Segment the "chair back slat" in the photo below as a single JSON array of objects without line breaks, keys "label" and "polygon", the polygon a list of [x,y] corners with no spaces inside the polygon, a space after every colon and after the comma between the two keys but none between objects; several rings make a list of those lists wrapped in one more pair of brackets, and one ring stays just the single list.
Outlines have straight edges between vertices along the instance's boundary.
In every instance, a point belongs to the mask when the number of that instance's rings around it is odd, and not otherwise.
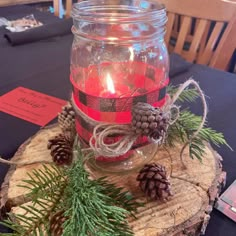
[{"label": "chair back slat", "polygon": [[180,18],[179,15],[177,15],[173,13],[171,13],[175,15],[175,19],[172,31],[177,32],[179,31]]},{"label": "chair back slat", "polygon": [[[211,58],[213,54],[213,51],[219,38],[225,24],[222,22],[217,22],[214,27],[212,33],[211,33],[203,52],[202,51],[200,55],[199,53],[199,56],[197,60],[197,63],[202,64],[209,64]],[[209,34],[209,31],[208,32]]]},{"label": "chair back slat", "polygon": [[72,0],[66,0],[66,15],[65,13],[66,18],[69,18],[71,13],[72,8],[72,4],[73,4]]},{"label": "chair back slat", "polygon": [[180,29],[177,40],[174,50],[175,53],[181,54],[181,52],[182,52],[185,41],[188,31],[190,27],[191,21],[191,17],[190,17],[187,16],[183,17]]},{"label": "chair back slat", "polygon": [[173,13],[168,13],[168,19],[166,27],[166,29],[165,42],[169,42],[170,40],[172,30],[174,27],[175,18],[175,14]]},{"label": "chair back slat", "polygon": [[236,49],[236,14],[234,17],[229,24],[229,25],[226,29],[223,36],[222,35],[222,39],[219,44],[212,57],[211,61],[209,65],[212,67],[219,68],[217,69],[227,70],[229,66],[231,58],[232,58],[233,54]]},{"label": "chair back slat", "polygon": [[59,16],[60,12],[60,5],[59,0],[53,0],[53,1],[54,15],[57,16]]},{"label": "chair back slat", "polygon": [[211,22],[212,21],[208,21],[207,24],[207,26],[205,28],[204,34],[203,34],[201,42],[199,49],[199,55],[197,56],[202,55],[203,51],[204,51],[207,44],[209,32],[210,32]]},{"label": "chair back slat", "polygon": [[200,44],[206,28],[207,26],[208,21],[204,19],[201,19],[197,24],[193,37],[189,51],[189,55],[187,59],[188,61],[193,62],[196,58],[199,47]]}]

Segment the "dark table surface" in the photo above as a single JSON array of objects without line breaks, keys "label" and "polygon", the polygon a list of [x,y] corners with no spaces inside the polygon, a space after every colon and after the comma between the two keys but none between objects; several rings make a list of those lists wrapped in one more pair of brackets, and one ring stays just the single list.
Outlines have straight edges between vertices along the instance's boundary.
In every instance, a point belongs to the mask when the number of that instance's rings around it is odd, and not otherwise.
[{"label": "dark table surface", "polygon": [[[13,47],[2,37],[6,31],[3,27],[0,27],[0,96],[8,92],[17,87],[21,86],[63,99],[69,99],[71,88],[69,81],[69,72],[70,50],[73,38],[72,35],[61,36],[23,45]],[[179,84],[191,77],[198,81],[205,94],[208,96],[207,101],[209,106],[208,121],[208,125],[220,132],[223,132],[227,140],[233,149],[236,150],[236,75],[212,69],[205,66],[197,65],[192,65],[188,71],[172,77],[171,80],[173,84]],[[0,112],[0,155],[6,158],[12,157],[19,146],[28,138],[38,131],[40,127],[7,114]],[[213,209],[210,222],[207,228],[206,236],[236,236],[236,224],[221,213]],[[43,22],[51,22],[59,20],[49,13],[40,13],[29,7],[18,6],[12,7],[0,8],[0,17],[5,17],[9,19],[14,19],[33,13],[37,19]],[[215,148],[223,158],[223,167],[227,174],[227,178],[226,189],[236,178],[236,160],[235,153],[225,147]],[[190,109],[198,114],[202,114],[201,102],[192,104]],[[0,164],[0,184],[1,184],[8,169],[6,165]],[[0,226],[0,232],[4,232],[4,228]]]}]

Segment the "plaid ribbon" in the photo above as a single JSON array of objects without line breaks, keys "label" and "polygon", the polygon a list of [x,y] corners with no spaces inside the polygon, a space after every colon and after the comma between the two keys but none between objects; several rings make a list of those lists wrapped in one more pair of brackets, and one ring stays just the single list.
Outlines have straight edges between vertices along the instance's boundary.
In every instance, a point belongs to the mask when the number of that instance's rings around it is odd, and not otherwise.
[{"label": "plaid ribbon", "polygon": [[[92,135],[94,127],[92,124],[77,113],[76,114],[76,128],[78,133],[84,142],[88,144],[89,141]],[[100,117],[104,118],[105,120],[105,115],[106,113],[108,118],[112,115],[119,119],[121,116],[126,123],[130,123],[131,117],[131,108],[130,106],[130,110],[126,112],[109,112],[105,113],[100,111],[96,111],[96,113],[100,115]],[[158,96],[157,100],[158,101],[153,104],[162,105],[165,103],[165,99],[166,95],[164,95],[164,98],[162,93],[163,92],[159,92],[159,94],[162,94]],[[89,112],[87,115],[80,107],[81,107],[81,101],[78,106],[78,101],[76,98],[75,94],[73,94],[73,100],[75,104],[74,105],[88,116],[89,116]],[[142,139],[137,141],[136,145],[141,146],[141,144],[147,143],[147,139]],[[84,104],[83,108],[87,108],[86,111],[90,110]],[[166,91],[166,87],[163,87],[161,91]],[[111,99],[115,101],[120,99],[118,98],[116,99]],[[93,113],[91,114],[94,114],[94,110],[90,108]],[[135,101],[139,101],[136,98]],[[126,117],[122,117],[126,115],[128,116]],[[95,120],[94,117],[90,117]],[[134,99],[133,101],[132,105],[134,103]],[[104,122],[104,121],[99,120],[99,121]],[[99,100],[102,98],[98,98]],[[147,94],[146,97],[148,97]]]},{"label": "plaid ribbon", "polygon": [[74,86],[73,92],[73,96],[76,106],[88,116],[95,120],[103,122],[124,123],[130,123],[131,119],[131,110],[134,105],[139,102],[144,102],[150,104],[155,107],[161,107],[165,104],[166,98],[166,87],[169,82],[169,78],[160,88],[156,89],[144,94],[137,96],[130,97],[112,98],[98,97],[87,94]]},{"label": "plaid ribbon", "polygon": [[[161,80],[163,77],[163,72],[153,67],[141,62],[132,62],[132,64],[127,65],[128,70],[133,71],[139,75],[132,79],[131,84],[138,88],[137,90],[138,94],[112,98],[114,97],[97,96],[87,93],[87,88],[82,87],[81,83],[75,81],[80,81],[80,71],[83,70],[83,75],[88,76],[88,71],[86,72],[87,68],[80,68],[76,71],[72,71],[71,78],[71,82],[73,86],[73,91],[72,98],[76,107],[89,117],[99,122],[108,122],[122,124],[129,124],[131,121],[131,112],[133,105],[139,102],[144,102],[150,104],[155,107],[161,107],[165,104],[166,98],[166,88],[170,79],[166,79],[162,84]],[[94,126],[78,114],[76,114],[76,128],[80,137],[84,143],[88,144],[93,132]],[[97,76],[98,72],[94,68],[95,72],[89,72],[90,74],[88,80],[91,79],[90,83],[95,87],[97,92],[100,88],[96,88],[98,80]],[[142,146],[148,142],[147,137],[142,137],[134,144],[133,149],[137,148],[138,146]],[[109,142],[120,137],[112,137],[106,142]],[[119,71],[120,64],[118,62],[116,70]],[[160,85],[158,88],[156,84],[158,81]],[[118,78],[123,78],[120,73]],[[107,66],[111,66],[109,62]],[[110,67],[108,71],[112,70]]]}]

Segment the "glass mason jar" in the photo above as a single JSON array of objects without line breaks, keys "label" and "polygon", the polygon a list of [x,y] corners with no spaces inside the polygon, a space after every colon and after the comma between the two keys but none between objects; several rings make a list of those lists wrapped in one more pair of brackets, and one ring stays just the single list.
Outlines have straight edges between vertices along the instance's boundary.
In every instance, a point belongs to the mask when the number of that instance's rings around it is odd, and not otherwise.
[{"label": "glass mason jar", "polygon": [[[88,117],[98,122],[122,124],[129,124],[131,121],[131,109],[134,104],[138,102],[145,102],[157,107],[161,107],[165,102],[166,97],[165,93],[165,89],[168,83],[169,63],[169,59],[167,49],[164,41],[165,25],[167,18],[164,6],[155,1],[135,0],[89,0],[74,4],[72,15],[74,24],[72,30],[74,37],[71,54],[71,82],[73,86],[72,103],[74,107],[78,108]],[[103,156],[95,157],[91,162],[99,168],[113,172],[132,170],[148,161],[154,156],[157,149],[157,145],[151,144],[146,145],[148,140],[144,137],[140,137],[130,151],[124,155],[113,158]],[[89,143],[94,127],[86,118],[76,113],[76,126],[77,132],[81,140],[85,145]]]}]

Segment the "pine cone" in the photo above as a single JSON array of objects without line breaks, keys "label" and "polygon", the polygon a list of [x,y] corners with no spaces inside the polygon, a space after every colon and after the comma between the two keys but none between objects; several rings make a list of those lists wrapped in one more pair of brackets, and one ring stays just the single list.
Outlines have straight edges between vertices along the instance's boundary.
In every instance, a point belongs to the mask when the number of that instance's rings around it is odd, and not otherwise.
[{"label": "pine cone", "polygon": [[70,132],[69,134],[65,133],[66,134],[60,134],[48,140],[48,146],[47,146],[51,151],[51,153],[50,153],[52,157],[54,162],[58,165],[70,165],[72,161],[73,151],[72,152],[73,144],[73,140],[71,137]]},{"label": "pine cone", "polygon": [[50,220],[50,232],[52,236],[61,236],[63,232],[62,224],[63,226],[63,224],[67,219],[64,215],[64,211],[60,210],[62,211],[59,211],[52,216]]},{"label": "pine cone", "polygon": [[132,109],[132,127],[133,131],[137,134],[144,135],[148,136],[156,141],[162,140],[164,138],[168,128],[170,119],[170,115],[168,114],[163,113],[160,108],[155,108],[149,104],[138,102]]},{"label": "pine cone", "polygon": [[58,114],[58,121],[59,125],[63,132],[70,131],[74,131],[75,129],[75,113],[73,108],[69,102],[68,104],[62,107],[62,111]]},{"label": "pine cone", "polygon": [[141,170],[138,175],[136,181],[140,181],[139,185],[141,189],[145,194],[148,197],[153,200],[161,199],[162,200],[168,200],[168,197],[172,195],[170,188],[170,183],[168,179],[167,180],[167,175],[165,167],[161,165],[154,163],[150,163],[152,164],[146,164]]}]

